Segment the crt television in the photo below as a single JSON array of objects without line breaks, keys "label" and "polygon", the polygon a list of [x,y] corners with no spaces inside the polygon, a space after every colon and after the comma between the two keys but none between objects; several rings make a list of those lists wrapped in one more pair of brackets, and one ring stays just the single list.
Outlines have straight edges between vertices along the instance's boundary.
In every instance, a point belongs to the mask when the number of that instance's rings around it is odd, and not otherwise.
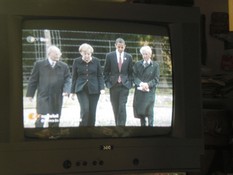
[{"label": "crt television", "polygon": [[[48,1],[26,1],[6,0],[1,2],[0,10],[1,60],[2,97],[1,102],[2,111],[0,128],[0,162],[1,170],[6,174],[111,174],[154,172],[184,172],[199,171],[201,167],[200,157],[203,153],[203,145],[200,76],[200,13],[197,7],[187,7],[125,3],[119,3],[95,1],[52,0]],[[132,104],[134,88],[130,89],[127,105],[127,121],[126,126],[115,126],[110,103],[108,89],[100,98],[97,108],[97,119],[95,127],[79,127],[79,106],[78,101],[72,101],[68,98],[64,98],[60,126],[55,128],[48,127],[45,118],[43,127],[35,128],[35,103],[29,103],[25,97],[25,93],[32,68],[35,61],[45,58],[46,48],[50,43],[56,45],[62,49],[62,60],[71,67],[72,61],[79,56],[78,47],[83,43],[90,43],[94,48],[94,56],[100,59],[103,68],[105,61],[105,54],[114,49],[114,42],[117,37],[123,37],[126,41],[126,51],[132,54],[134,63],[142,58],[139,52],[140,47],[144,45],[150,45],[153,51],[153,59],[160,64],[160,82],[157,87],[154,110],[154,125],[150,127],[142,127],[137,119],[133,118]]]}]

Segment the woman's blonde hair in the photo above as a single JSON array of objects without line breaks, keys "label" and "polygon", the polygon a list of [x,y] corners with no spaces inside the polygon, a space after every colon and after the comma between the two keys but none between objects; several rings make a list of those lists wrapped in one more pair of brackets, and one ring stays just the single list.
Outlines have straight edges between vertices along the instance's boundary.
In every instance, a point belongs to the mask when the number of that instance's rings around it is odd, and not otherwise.
[{"label": "woman's blonde hair", "polygon": [[86,51],[90,51],[92,54],[94,51],[94,50],[92,46],[86,43],[84,43],[80,45],[79,50],[80,53]]}]

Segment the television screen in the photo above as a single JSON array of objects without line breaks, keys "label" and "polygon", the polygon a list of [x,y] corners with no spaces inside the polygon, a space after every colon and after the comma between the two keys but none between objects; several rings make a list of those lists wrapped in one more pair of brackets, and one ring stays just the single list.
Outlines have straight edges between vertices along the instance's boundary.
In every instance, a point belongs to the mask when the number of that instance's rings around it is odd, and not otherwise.
[{"label": "television screen", "polygon": [[[104,21],[104,24],[108,23],[113,27],[96,29],[94,21],[70,20],[63,21],[59,20],[25,20],[22,31],[22,57],[23,115],[25,134],[26,137],[37,137],[54,138],[55,134],[57,138],[68,137],[97,137],[142,136],[167,134],[171,130],[173,111],[173,79],[172,58],[169,34],[169,28],[165,25],[155,25],[131,23],[124,23],[124,29],[116,29],[118,22],[113,23]],[[114,116],[114,112],[110,95],[110,88],[106,87],[106,81],[104,85],[105,92],[99,96],[97,103],[95,120],[94,125],[87,124],[83,127],[80,123],[82,122],[82,112],[80,108],[80,101],[76,94],[71,99],[71,94],[63,97],[61,111],[61,115],[56,114],[44,113],[41,116],[38,112],[39,104],[37,98],[42,98],[41,93],[36,95],[38,89],[46,87],[46,91],[50,91],[45,101],[49,99],[54,93],[53,89],[50,90],[46,83],[41,80],[44,84],[41,84],[34,78],[35,74],[34,66],[36,62],[48,59],[47,50],[52,44],[60,49],[62,54],[60,61],[64,62],[68,65],[70,74],[70,82],[74,74],[73,67],[74,60],[81,57],[79,47],[85,43],[91,45],[94,50],[92,56],[99,60],[101,70],[101,74],[104,80],[106,65],[106,55],[110,52],[116,52],[115,42],[117,38],[122,38],[125,42],[125,51],[131,55],[132,61],[130,73],[132,84],[129,88],[129,93],[126,97],[126,122],[122,125],[118,125]],[[151,85],[151,92],[143,92],[143,96],[136,96],[135,91],[139,89],[135,83],[136,77],[133,73],[137,62],[144,61],[140,49],[144,46],[150,46],[152,53],[151,58],[151,66],[144,68],[150,73],[143,76],[152,74],[150,79],[146,80],[141,77],[140,81],[144,81],[151,82],[156,81],[154,85]],[[150,103],[153,105],[150,110],[152,110],[152,123],[148,116],[145,117],[145,126],[141,125],[141,119],[136,116],[135,108],[136,98],[138,102],[144,100],[143,104]],[[34,90],[33,98],[29,99],[27,95],[32,78],[36,84]],[[48,71],[46,77],[49,79],[50,83],[54,77]],[[133,32],[127,31],[133,26],[138,29],[138,32]],[[51,127],[51,123],[59,121],[58,127]],[[158,64],[157,74],[151,73]],[[42,74],[38,71],[37,79],[42,79]],[[147,127],[144,132],[138,132],[141,127]],[[58,101],[53,101],[53,106]],[[148,28],[143,32],[142,28]],[[102,25],[100,20],[98,26]],[[139,113],[144,109],[139,109]],[[49,106],[45,106],[41,108],[46,108]],[[119,127],[122,128],[119,133]],[[147,96],[143,97],[145,93]],[[62,130],[67,132],[60,132]]]}]

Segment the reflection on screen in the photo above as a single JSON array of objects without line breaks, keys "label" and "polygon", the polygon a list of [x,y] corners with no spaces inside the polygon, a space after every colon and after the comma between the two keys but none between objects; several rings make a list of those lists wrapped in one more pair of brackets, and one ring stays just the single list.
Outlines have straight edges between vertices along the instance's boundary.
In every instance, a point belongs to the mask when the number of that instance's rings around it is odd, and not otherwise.
[{"label": "reflection on screen", "polygon": [[[88,31],[66,30],[25,29],[24,29],[22,31],[22,46],[23,86],[23,92],[24,96],[23,101],[24,128],[34,128],[36,120],[38,116],[36,112],[36,94],[32,101],[28,100],[25,96],[31,72],[35,61],[46,59],[46,48],[52,44],[58,46],[62,52],[62,61],[68,64],[71,72],[74,59],[80,56],[78,49],[82,43],[89,43],[94,49],[93,56],[99,59],[102,67],[104,67],[106,53],[115,50],[115,39],[119,37],[123,38],[126,42],[126,51],[132,55],[134,63],[142,59],[142,57],[139,51],[142,46],[145,45],[152,47],[153,53],[153,60],[156,60],[160,66],[160,80],[155,93],[154,118],[154,122],[153,126],[171,126],[172,117],[173,101],[172,65],[169,36],[160,36],[136,34],[101,32]],[[69,97],[64,97],[63,102],[59,127],[78,127],[80,120],[80,107],[77,98],[73,100]],[[114,116],[110,100],[109,89],[105,88],[105,94],[101,94],[98,102],[96,114],[96,121],[95,126],[115,126]],[[130,91],[126,107],[127,113],[126,126],[136,127],[141,125],[139,119],[134,117],[133,109],[134,87]],[[43,127],[48,127],[48,123],[51,118],[56,119],[56,116],[43,115]]]}]

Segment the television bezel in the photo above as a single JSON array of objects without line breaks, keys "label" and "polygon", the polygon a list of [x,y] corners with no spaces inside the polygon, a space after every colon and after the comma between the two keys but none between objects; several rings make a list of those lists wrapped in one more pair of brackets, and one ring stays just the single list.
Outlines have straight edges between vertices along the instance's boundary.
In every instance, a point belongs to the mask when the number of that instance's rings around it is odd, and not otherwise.
[{"label": "television bezel", "polygon": [[[88,2],[80,1],[77,2],[73,1],[58,0],[42,1],[38,2],[22,0],[23,1],[5,0],[0,7],[1,13],[1,24],[5,24],[1,35],[5,42],[0,45],[3,50],[3,54],[8,60],[4,62],[7,66],[4,69],[8,78],[8,83],[3,89],[9,96],[7,111],[4,110],[7,118],[3,120],[7,126],[1,137],[0,148],[1,157],[0,162],[4,172],[16,174],[73,174],[77,173],[84,174],[94,174],[136,172],[155,172],[168,171],[172,172],[183,171],[200,171],[200,157],[203,153],[202,112],[200,77],[199,67],[200,65],[200,20],[199,22],[200,14],[199,9],[194,7],[178,7],[158,5],[112,3],[92,1]],[[173,56],[176,60],[174,64],[175,106],[175,116],[173,120],[172,132],[169,136],[157,137],[135,138],[80,139],[56,140],[35,140],[27,141],[24,137],[24,131],[22,117],[22,112],[23,106],[21,96],[22,96],[21,85],[22,79],[21,74],[22,70],[21,65],[21,37],[22,21],[29,19],[55,18],[58,19],[77,18],[99,20],[112,20],[142,22],[167,24],[171,30]],[[51,10],[51,7],[56,3],[57,10]],[[82,10],[88,7],[90,10]],[[115,11],[121,11],[121,13],[115,13]],[[97,166],[93,163],[97,161]],[[43,158],[42,154],[47,156]],[[77,165],[81,162],[81,166]]]}]

